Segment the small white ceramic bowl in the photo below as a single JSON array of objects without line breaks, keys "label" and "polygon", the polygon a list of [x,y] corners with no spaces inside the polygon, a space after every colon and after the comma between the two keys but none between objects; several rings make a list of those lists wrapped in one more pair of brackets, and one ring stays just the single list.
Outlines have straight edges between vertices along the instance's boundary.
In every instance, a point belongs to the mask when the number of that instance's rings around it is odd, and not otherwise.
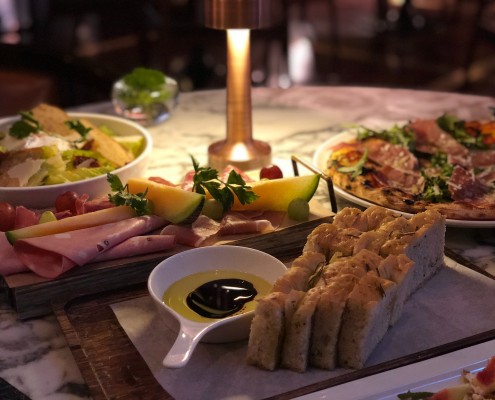
[{"label": "small white ceramic bowl", "polygon": [[[164,303],[163,296],[170,286],[183,278],[200,272],[221,270],[238,271],[258,276],[271,285],[287,270],[284,264],[273,256],[258,250],[239,246],[219,245],[188,250],[170,257],[156,266],[151,273],[148,280],[148,290],[161,316],[170,329],[179,332],[176,342],[170,350],[163,362],[165,366],[175,368],[184,366],[189,359],[197,343],[201,341],[212,343],[230,342],[246,339],[249,335],[249,331],[254,312],[250,311],[221,319],[211,319],[211,322],[197,322],[183,316]],[[183,293],[185,298],[188,293]]]},{"label": "small white ceramic bowl", "polygon": [[[110,187],[105,175],[99,176],[78,181],[53,185],[29,187],[0,187],[0,200],[7,202],[13,205],[22,205],[29,208],[49,208],[54,206],[57,196],[66,191],[73,191],[79,194],[87,194],[92,198],[104,195],[110,192]],[[69,116],[75,119],[84,118],[88,120],[96,126],[106,126],[120,136],[142,136],[145,142],[143,150],[140,155],[127,165],[117,169],[112,172],[120,177],[124,183],[131,177],[140,177],[145,173],[149,160],[152,149],[152,138],[146,129],[138,124],[120,117],[91,113],[76,112],[70,113],[69,111]],[[10,117],[0,121],[0,130],[5,130],[19,117]]]}]

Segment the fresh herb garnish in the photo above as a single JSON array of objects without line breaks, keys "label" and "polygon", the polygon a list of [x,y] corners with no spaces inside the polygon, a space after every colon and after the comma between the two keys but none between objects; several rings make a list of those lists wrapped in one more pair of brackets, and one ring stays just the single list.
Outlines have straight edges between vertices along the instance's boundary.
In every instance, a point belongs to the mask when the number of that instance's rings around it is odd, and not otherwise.
[{"label": "fresh herb garnish", "polygon": [[192,155],[191,157],[195,173],[193,179],[193,191],[205,195],[207,190],[214,199],[221,203],[225,212],[231,209],[236,196],[242,205],[249,204],[256,200],[259,196],[255,194],[238,173],[233,170],[230,172],[226,182],[221,181],[218,176],[218,171],[209,167],[200,167],[198,162]]},{"label": "fresh herb garnish", "polygon": [[157,70],[139,67],[135,69],[130,73],[121,78],[127,87],[118,92],[118,97],[127,104],[130,105],[146,106],[158,102],[163,102],[168,100],[173,93],[165,87],[166,77],[162,72]]},{"label": "fresh herb garnish", "polygon": [[450,177],[452,174],[454,167],[451,163],[449,163],[447,154],[443,152],[437,152],[432,156],[431,161],[431,166],[435,168],[439,171],[440,175],[444,177]]},{"label": "fresh herb garnish", "polygon": [[408,392],[400,394],[398,394],[398,398],[402,400],[425,400],[429,398],[435,394],[432,392],[414,392],[408,391]]},{"label": "fresh herb garnish", "polygon": [[357,137],[358,141],[362,141],[371,138],[376,138],[381,139],[393,144],[402,146],[408,148],[412,150],[414,146],[414,134],[407,126],[403,127],[399,127],[398,125],[394,125],[392,128],[380,131],[374,130],[367,128],[363,128],[358,132]]},{"label": "fresh herb garnish", "polygon": [[461,120],[455,116],[448,114],[444,114],[436,120],[438,126],[443,130],[448,133],[461,144],[469,148],[480,149],[484,149],[488,147],[483,142],[483,135],[479,134],[473,136],[468,133],[466,129],[466,124],[464,120]]},{"label": "fresh herb garnish", "polygon": [[352,173],[351,178],[354,178],[353,179],[362,174],[364,165],[366,163],[368,156],[368,149],[366,148],[364,152],[362,157],[360,159],[355,165],[342,167],[338,168],[338,171],[344,173]]},{"label": "fresh herb garnish", "polygon": [[151,214],[151,205],[149,201],[146,197],[147,193],[147,188],[144,193],[131,194],[128,189],[128,185],[123,185],[119,177],[115,174],[107,173],[107,180],[109,183],[113,192],[117,192],[114,194],[109,194],[108,197],[110,202],[117,206],[121,206],[124,205],[133,208],[138,216],[149,214]]},{"label": "fresh herb garnish", "polygon": [[425,180],[424,188],[421,197],[426,200],[437,203],[440,202],[451,201],[451,197],[447,182],[445,178],[441,176],[428,176],[423,173],[423,176]]},{"label": "fresh herb garnish", "polygon": [[17,121],[10,127],[9,132],[10,135],[18,139],[22,139],[28,136],[33,133],[36,133],[42,130],[43,128],[39,122],[39,121],[35,119],[31,111],[24,112],[20,112],[21,120]]},{"label": "fresh herb garnish", "polygon": [[89,127],[84,126],[79,120],[67,120],[69,121],[65,121],[65,123],[68,127],[70,129],[74,130],[81,135],[82,139],[83,140],[87,139],[87,136],[91,130],[91,128]]}]

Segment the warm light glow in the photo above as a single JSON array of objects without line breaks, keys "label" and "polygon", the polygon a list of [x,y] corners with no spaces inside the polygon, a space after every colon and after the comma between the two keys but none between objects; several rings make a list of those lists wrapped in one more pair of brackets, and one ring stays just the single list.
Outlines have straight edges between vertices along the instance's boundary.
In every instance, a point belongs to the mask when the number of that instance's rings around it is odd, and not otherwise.
[{"label": "warm light glow", "polygon": [[229,105],[227,120],[228,141],[232,144],[250,139],[252,134],[251,107],[251,77],[250,54],[250,31],[246,29],[232,29],[227,31],[228,60],[227,61],[227,101]]},{"label": "warm light glow", "polygon": [[233,161],[244,161],[249,160],[250,155],[246,146],[244,143],[237,143],[233,145],[231,152],[230,159]]}]

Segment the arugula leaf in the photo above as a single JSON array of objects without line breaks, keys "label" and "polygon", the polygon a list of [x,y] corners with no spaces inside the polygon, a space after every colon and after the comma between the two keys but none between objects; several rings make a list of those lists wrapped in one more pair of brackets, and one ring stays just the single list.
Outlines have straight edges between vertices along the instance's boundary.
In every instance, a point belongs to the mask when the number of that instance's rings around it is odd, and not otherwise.
[{"label": "arugula leaf", "polygon": [[409,149],[412,150],[414,146],[414,134],[409,128],[405,127],[400,127],[397,125],[392,126],[394,127],[384,130],[378,131],[363,127],[361,131],[358,132],[357,137],[358,140],[361,141],[372,137],[381,139],[393,144],[400,145]]},{"label": "arugula leaf", "polygon": [[151,214],[151,203],[146,197],[148,189],[147,189],[142,193],[133,194],[129,193],[127,184],[124,186],[118,176],[107,172],[107,181],[109,182],[111,189],[116,194],[109,194],[108,197],[110,202],[117,206],[125,205],[133,208],[138,216]]},{"label": "arugula leaf", "polygon": [[447,179],[441,176],[428,176],[423,174],[425,181],[423,192],[421,193],[421,197],[426,200],[437,203],[439,202],[452,201],[451,197],[447,182]]},{"label": "arugula leaf", "polygon": [[231,209],[236,197],[242,205],[251,203],[256,200],[259,196],[255,194],[238,173],[233,170],[230,172],[226,182],[221,181],[218,176],[218,171],[209,167],[200,167],[198,162],[191,154],[191,157],[195,173],[193,179],[193,191],[204,195],[208,191],[214,199],[221,203],[225,212]]},{"label": "arugula leaf", "polygon": [[79,120],[67,120],[69,121],[65,121],[65,123],[68,127],[70,129],[74,130],[80,134],[83,140],[87,139],[87,136],[91,130],[91,128],[89,127],[84,126]]},{"label": "arugula leaf", "polygon": [[10,135],[18,139],[22,139],[28,136],[32,133],[36,133],[42,130],[43,128],[39,122],[39,121],[35,119],[31,110],[26,112],[20,112],[21,120],[17,121],[10,127],[9,132]]},{"label": "arugula leaf", "polygon": [[426,400],[435,394],[432,392],[414,392],[408,391],[408,392],[400,394],[398,394],[398,398],[402,400]]},{"label": "arugula leaf", "polygon": [[338,171],[344,173],[352,173],[351,177],[354,178],[362,174],[364,165],[366,163],[368,156],[368,149],[366,148],[364,152],[362,157],[360,159],[355,165],[343,167],[338,168]]},{"label": "arugula leaf", "polygon": [[436,120],[438,126],[443,130],[448,133],[461,144],[469,148],[480,149],[484,149],[488,147],[483,142],[483,135],[472,136],[468,134],[465,125],[465,121],[460,119],[453,115],[448,114],[444,114]]}]

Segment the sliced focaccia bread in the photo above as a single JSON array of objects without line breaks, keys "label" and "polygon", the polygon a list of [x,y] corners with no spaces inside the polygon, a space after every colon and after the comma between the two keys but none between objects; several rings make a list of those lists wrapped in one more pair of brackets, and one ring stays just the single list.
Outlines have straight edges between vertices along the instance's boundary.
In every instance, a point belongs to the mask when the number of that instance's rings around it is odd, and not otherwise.
[{"label": "sliced focaccia bread", "polygon": [[286,368],[299,372],[303,372],[307,369],[310,343],[312,331],[313,317],[321,292],[321,288],[313,288],[308,291],[299,304],[291,319],[288,322],[286,335],[284,341],[282,353],[281,365]]},{"label": "sliced focaccia bread", "polygon": [[415,215],[408,221],[410,228],[410,232],[397,233],[396,235],[392,234],[390,239],[383,244],[380,250],[380,254],[384,257],[393,254],[395,255],[404,254],[414,262],[414,275],[411,292],[413,292],[438,271],[441,267],[445,265],[444,260],[445,232],[446,228],[444,216],[435,211],[431,210]]},{"label": "sliced focaccia bread", "polygon": [[363,276],[348,297],[342,320],[342,324],[338,344],[338,360],[340,366],[351,368],[362,368],[365,362],[375,347],[384,336],[389,326],[391,313],[396,299],[397,285],[392,281],[378,277],[373,271]]},{"label": "sliced focaccia bread", "polygon": [[272,292],[282,292],[287,293],[293,290],[307,291],[310,286],[310,279],[314,274],[318,267],[319,267],[325,263],[325,257],[322,253],[310,252],[308,251],[294,260],[287,272],[277,279],[272,288]]},{"label": "sliced focaccia bread", "polygon": [[350,293],[360,278],[356,275],[342,274],[337,276],[326,286],[322,290],[316,306],[314,315],[309,357],[309,361],[310,365],[320,368],[327,369],[333,369],[337,367],[337,345],[341,324],[341,320],[347,299]]},{"label": "sliced focaccia bread", "polygon": [[275,292],[270,294],[259,300],[251,325],[247,354],[247,362],[260,368],[268,370],[274,370],[279,364],[282,352],[282,347],[286,332],[286,326],[292,315],[296,309],[305,292],[295,291],[289,293]]}]

